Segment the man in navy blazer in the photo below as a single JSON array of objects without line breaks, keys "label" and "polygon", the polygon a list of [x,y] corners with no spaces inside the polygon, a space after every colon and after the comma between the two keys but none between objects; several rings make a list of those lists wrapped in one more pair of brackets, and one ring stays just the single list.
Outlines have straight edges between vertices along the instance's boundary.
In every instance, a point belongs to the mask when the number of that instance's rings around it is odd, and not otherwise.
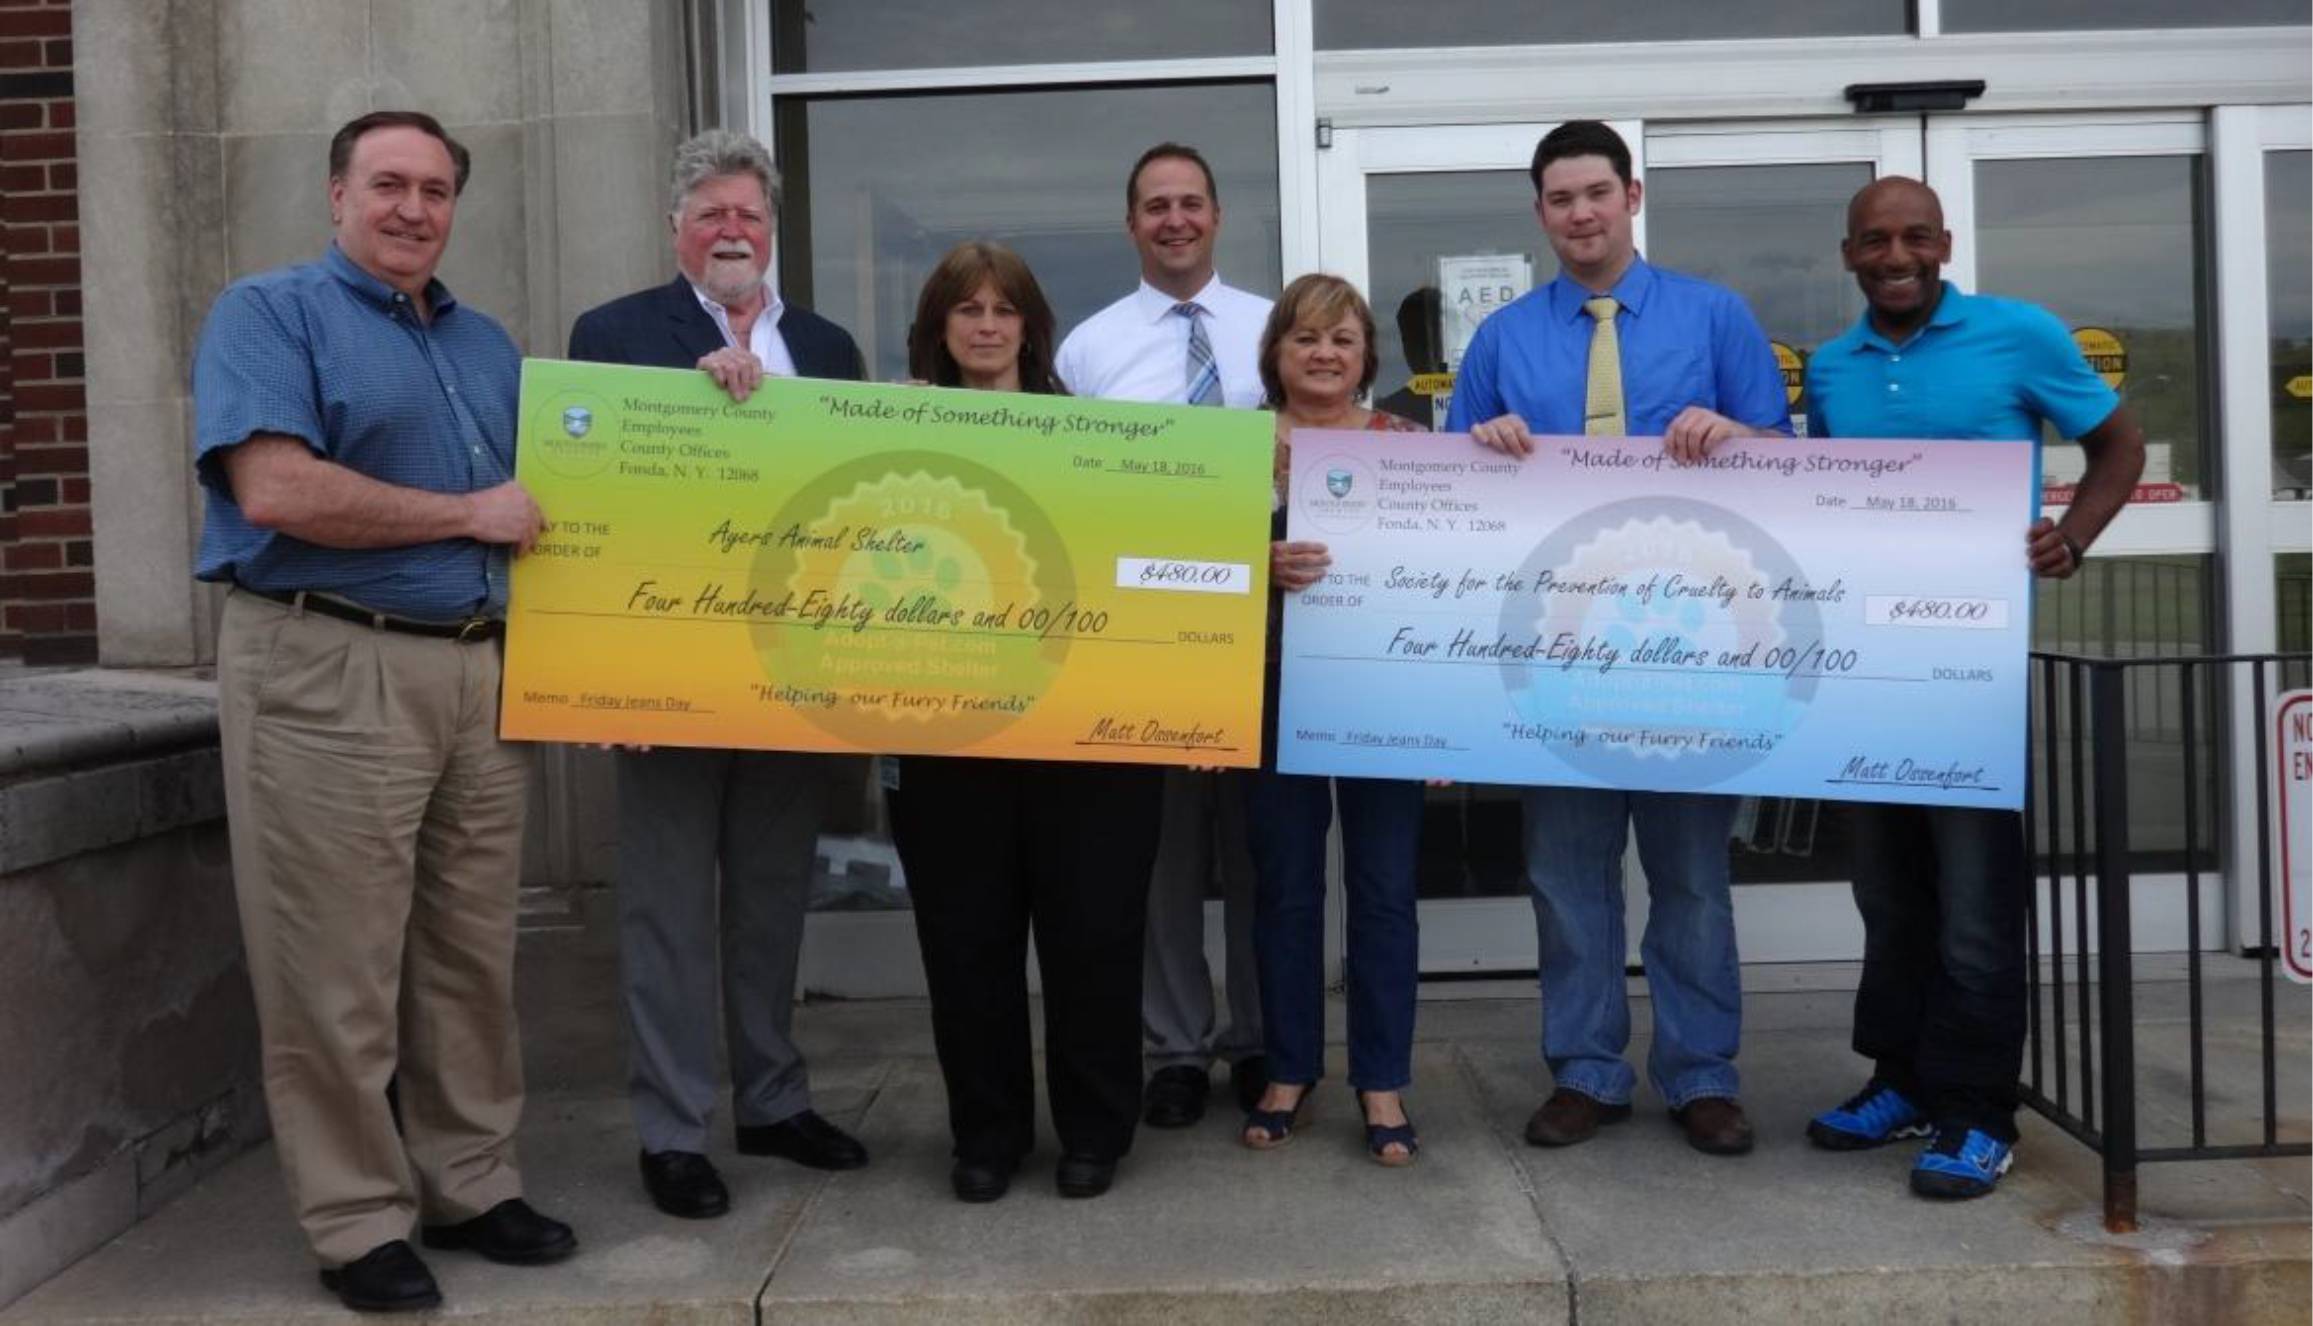
[{"label": "man in navy blazer", "polygon": [[[630,1089],[645,1187],[660,1210],[685,1218],[717,1217],[729,1210],[729,1192],[705,1153],[716,1091],[715,1030],[722,1023],[731,1075],[737,1151],[779,1156],[820,1169],[852,1169],[868,1162],[863,1146],[812,1110],[805,1065],[791,1038],[791,1011],[823,797],[851,758],[792,752],[624,748],[615,755],[620,809],[618,885],[622,987],[630,1037]],[[583,314],[572,328],[568,356],[575,360],[704,370],[736,400],[745,400],[767,375],[860,380],[864,365],[853,339],[835,324],[781,300],[768,281],[779,178],[763,145],[742,133],[710,129],[677,148],[669,217],[679,275],[670,283],[625,296]]]}]

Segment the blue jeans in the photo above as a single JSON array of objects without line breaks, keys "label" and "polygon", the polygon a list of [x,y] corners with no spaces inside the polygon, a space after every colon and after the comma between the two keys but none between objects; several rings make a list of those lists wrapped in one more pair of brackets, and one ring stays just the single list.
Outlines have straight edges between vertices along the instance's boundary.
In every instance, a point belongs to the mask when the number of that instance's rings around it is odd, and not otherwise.
[{"label": "blue jeans", "polygon": [[1323,946],[1326,844],[1336,792],[1340,802],[1346,894],[1349,1081],[1357,1091],[1395,1091],[1409,1084],[1418,963],[1416,868],[1424,789],[1415,782],[1260,773],[1245,780],[1249,835],[1256,868],[1255,942],[1269,1079],[1282,1084],[1313,1084],[1323,1076],[1324,1028]]},{"label": "blue jeans", "polygon": [[1848,809],[1854,848],[1854,894],[1866,928],[1865,962],[1855,1004],[1854,1049],[1873,1060],[1875,1075],[1925,1107],[1938,1123],[1961,1123],[2013,1143],[2018,1086],[2028,1028],[2026,904],[2030,891],[2022,816],[2014,812],[1968,808],[1857,804]]},{"label": "blue jeans", "polygon": [[1706,1096],[1736,1097],[1740,1086],[1734,1059],[1740,1036],[1740,989],[1729,880],[1729,838],[1738,802],[1733,797],[1545,787],[1524,794],[1527,866],[1537,918],[1544,1056],[1558,1085],[1612,1105],[1630,1101],[1636,1074],[1621,1058],[1631,1035],[1624,962],[1626,948],[1622,859],[1627,825],[1634,825],[1640,857],[1648,882],[1651,909],[1641,949],[1654,1014],[1648,1078],[1672,1109]]}]

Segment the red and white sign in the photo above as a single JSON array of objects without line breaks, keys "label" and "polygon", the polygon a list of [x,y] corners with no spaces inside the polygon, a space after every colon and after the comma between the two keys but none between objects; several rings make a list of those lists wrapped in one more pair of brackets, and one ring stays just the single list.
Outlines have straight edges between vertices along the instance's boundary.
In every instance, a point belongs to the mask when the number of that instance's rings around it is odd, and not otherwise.
[{"label": "red and white sign", "polygon": [[2275,763],[2270,770],[2279,836],[2281,929],[2279,939],[2283,970],[2299,983],[2313,983],[2313,690],[2294,690],[2275,697],[2273,723]]}]

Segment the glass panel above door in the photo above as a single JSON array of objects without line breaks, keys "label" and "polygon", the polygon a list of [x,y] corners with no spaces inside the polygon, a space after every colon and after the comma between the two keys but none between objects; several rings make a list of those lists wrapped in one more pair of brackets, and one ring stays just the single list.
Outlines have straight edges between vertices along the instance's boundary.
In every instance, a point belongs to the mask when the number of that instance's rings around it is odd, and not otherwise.
[{"label": "glass panel above door", "polygon": [[1315,48],[1325,50],[1596,43],[1600,42],[1899,34],[1912,30],[1907,0],[1656,0],[1638,5],[1621,0],[1467,0],[1441,5],[1408,4],[1403,0],[1315,0]]},{"label": "glass panel above door", "polygon": [[2190,4],[2171,0],[1960,0],[1941,0],[1941,28],[1946,33],[2102,30],[2287,25],[2304,25],[2309,18],[2304,0],[2199,0]]},{"label": "glass panel above door", "polygon": [[775,73],[912,69],[1268,55],[1274,52],[1272,7],[1240,0],[1170,0],[1163,4],[1086,4],[1075,0],[774,0],[772,48]]}]

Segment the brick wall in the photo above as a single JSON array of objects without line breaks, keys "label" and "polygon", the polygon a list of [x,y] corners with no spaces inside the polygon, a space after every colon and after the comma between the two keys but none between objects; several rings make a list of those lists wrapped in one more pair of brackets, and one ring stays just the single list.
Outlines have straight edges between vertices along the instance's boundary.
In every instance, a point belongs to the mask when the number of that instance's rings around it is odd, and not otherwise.
[{"label": "brick wall", "polygon": [[0,654],[38,664],[89,663],[97,658],[90,516],[70,0],[0,0]]}]

